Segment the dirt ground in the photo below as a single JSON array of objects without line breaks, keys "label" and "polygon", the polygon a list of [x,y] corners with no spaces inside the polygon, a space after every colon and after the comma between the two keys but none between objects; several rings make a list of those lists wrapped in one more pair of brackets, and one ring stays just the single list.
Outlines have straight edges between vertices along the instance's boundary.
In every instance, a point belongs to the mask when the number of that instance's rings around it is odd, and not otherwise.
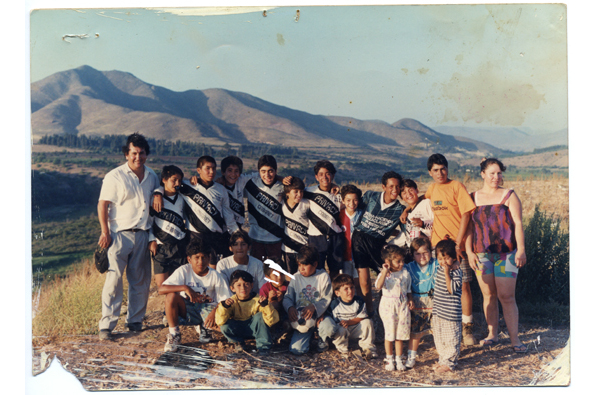
[{"label": "dirt ground", "polygon": [[[514,354],[504,327],[499,345],[492,347],[462,346],[458,369],[450,373],[435,374],[432,369],[437,359],[432,336],[426,336],[420,344],[416,367],[404,372],[396,371],[388,372],[383,369],[384,342],[376,343],[379,355],[378,359],[364,360],[356,344],[351,343],[352,354],[346,359],[332,346],[324,353],[311,352],[303,356],[295,356],[288,352],[288,344],[284,341],[274,346],[269,356],[259,358],[251,341],[244,352],[236,353],[219,332],[213,332],[213,342],[201,345],[193,327],[182,327],[182,345],[176,353],[164,353],[163,349],[168,331],[162,324],[162,304],[164,299],[154,290],[151,295],[143,332],[129,333],[124,327],[125,317],[121,317],[114,332],[116,339],[112,341],[100,341],[97,336],[68,336],[60,338],[33,338],[33,375],[38,374],[48,367],[53,357],[58,357],[65,368],[78,378],[86,390],[197,389],[286,388],[411,387],[465,386],[520,386],[539,385],[544,368],[560,354],[569,339],[569,330],[543,328],[520,325],[521,340],[528,345],[528,354]],[[474,335],[479,339],[484,337],[483,317],[476,316],[477,329]],[[377,338],[383,339],[383,325],[379,325]]]}]

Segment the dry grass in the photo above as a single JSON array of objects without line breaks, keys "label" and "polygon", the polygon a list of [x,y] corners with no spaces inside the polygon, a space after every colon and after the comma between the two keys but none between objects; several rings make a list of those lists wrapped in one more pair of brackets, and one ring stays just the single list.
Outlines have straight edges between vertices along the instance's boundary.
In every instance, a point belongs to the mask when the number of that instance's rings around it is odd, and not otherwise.
[{"label": "dry grass", "polygon": [[[69,334],[93,334],[98,332],[98,323],[101,317],[101,310],[97,307],[101,306],[101,295],[105,277],[96,270],[92,261],[88,259],[83,261],[71,274],[62,279],[58,278],[54,281],[45,283],[38,289],[33,292],[34,306],[32,325],[33,336],[47,336],[51,337]],[[124,284],[124,304],[126,301],[127,283],[125,279]]]}]

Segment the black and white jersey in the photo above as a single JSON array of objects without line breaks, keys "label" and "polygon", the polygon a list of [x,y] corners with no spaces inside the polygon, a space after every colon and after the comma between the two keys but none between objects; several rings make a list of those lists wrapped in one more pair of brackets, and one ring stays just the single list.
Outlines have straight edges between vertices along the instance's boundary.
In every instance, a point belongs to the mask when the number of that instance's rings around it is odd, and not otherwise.
[{"label": "black and white jersey", "polygon": [[341,196],[332,194],[328,192],[320,190],[318,184],[305,189],[304,194],[304,198],[310,202],[310,208],[308,216],[310,222],[308,232],[309,236],[314,236],[338,234],[343,232],[339,218],[341,203]]},{"label": "black and white jersey", "polygon": [[283,184],[277,180],[273,185],[269,186],[265,185],[260,177],[257,176],[248,181],[245,188],[245,195],[247,199],[248,207],[248,215],[250,226],[249,235],[253,240],[264,243],[275,243],[281,241],[284,235],[283,226],[283,218],[281,206],[281,201],[283,193]]},{"label": "black and white jersey", "polygon": [[234,219],[240,228],[242,227],[245,221],[244,191],[247,182],[259,173],[255,173],[251,174],[242,174],[233,186],[224,186],[229,195],[229,199],[230,207],[234,217]]},{"label": "black and white jersey", "polygon": [[283,238],[282,251],[289,253],[297,253],[300,247],[308,244],[308,229],[309,223],[308,214],[310,203],[305,199],[301,199],[299,203],[292,209],[285,201],[282,206],[282,210],[284,218],[285,228],[284,227],[285,237]]},{"label": "black and white jersey", "polygon": [[184,210],[185,204],[183,198],[177,193],[171,197],[167,196],[163,196],[163,207],[161,212],[156,212],[151,206],[150,213],[154,220],[153,225],[150,230],[149,241],[156,240],[158,244],[168,244],[172,245],[184,239],[186,232],[186,225],[184,219]]},{"label": "black and white jersey", "polygon": [[222,233],[225,231],[232,233],[239,228],[234,219],[229,203],[229,196],[224,186],[213,182],[208,187],[204,187],[201,183],[193,186],[185,179],[179,191],[185,202],[185,211],[188,221],[188,229],[193,232],[200,233],[212,232],[213,233]]}]

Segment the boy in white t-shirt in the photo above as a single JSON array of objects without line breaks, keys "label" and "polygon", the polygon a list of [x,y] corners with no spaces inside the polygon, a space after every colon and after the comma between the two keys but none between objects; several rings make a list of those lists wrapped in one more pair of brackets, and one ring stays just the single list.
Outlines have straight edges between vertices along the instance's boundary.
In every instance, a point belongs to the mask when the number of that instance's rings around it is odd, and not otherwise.
[{"label": "boy in white t-shirt", "polygon": [[187,259],[189,263],[180,267],[164,281],[158,290],[159,294],[166,294],[165,311],[169,326],[169,332],[164,349],[166,351],[175,351],[181,342],[181,337],[179,325],[196,325],[200,327],[200,342],[206,343],[211,340],[206,329],[215,328],[215,316],[217,303],[225,300],[230,297],[231,293],[223,277],[215,270],[209,267],[210,256],[212,251],[210,246],[198,240],[190,243],[186,249]]},{"label": "boy in white t-shirt", "polygon": [[221,274],[230,287],[229,280],[233,272],[237,270],[243,270],[249,273],[253,278],[253,287],[252,291],[258,294],[263,284],[265,283],[263,267],[263,262],[249,255],[248,252],[251,244],[251,240],[247,233],[243,230],[238,230],[231,235],[229,244],[229,248],[233,255],[222,259],[218,262],[216,270]]}]

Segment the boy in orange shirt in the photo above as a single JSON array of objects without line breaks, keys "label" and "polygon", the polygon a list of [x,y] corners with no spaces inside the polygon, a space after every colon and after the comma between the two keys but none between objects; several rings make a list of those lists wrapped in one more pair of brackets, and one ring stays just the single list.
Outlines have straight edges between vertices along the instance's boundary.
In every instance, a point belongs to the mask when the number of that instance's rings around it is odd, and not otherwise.
[{"label": "boy in orange shirt", "polygon": [[475,345],[476,341],[472,334],[473,327],[472,300],[470,282],[474,276],[466,258],[464,239],[470,219],[471,213],[476,207],[465,187],[462,183],[448,178],[448,162],[443,155],[437,153],[430,156],[427,164],[429,173],[435,182],[430,186],[425,194],[425,198],[430,199],[434,215],[433,227],[431,240],[434,248],[440,240],[449,239],[456,241],[456,249],[463,275],[461,302],[462,306],[463,340],[464,345]]}]

